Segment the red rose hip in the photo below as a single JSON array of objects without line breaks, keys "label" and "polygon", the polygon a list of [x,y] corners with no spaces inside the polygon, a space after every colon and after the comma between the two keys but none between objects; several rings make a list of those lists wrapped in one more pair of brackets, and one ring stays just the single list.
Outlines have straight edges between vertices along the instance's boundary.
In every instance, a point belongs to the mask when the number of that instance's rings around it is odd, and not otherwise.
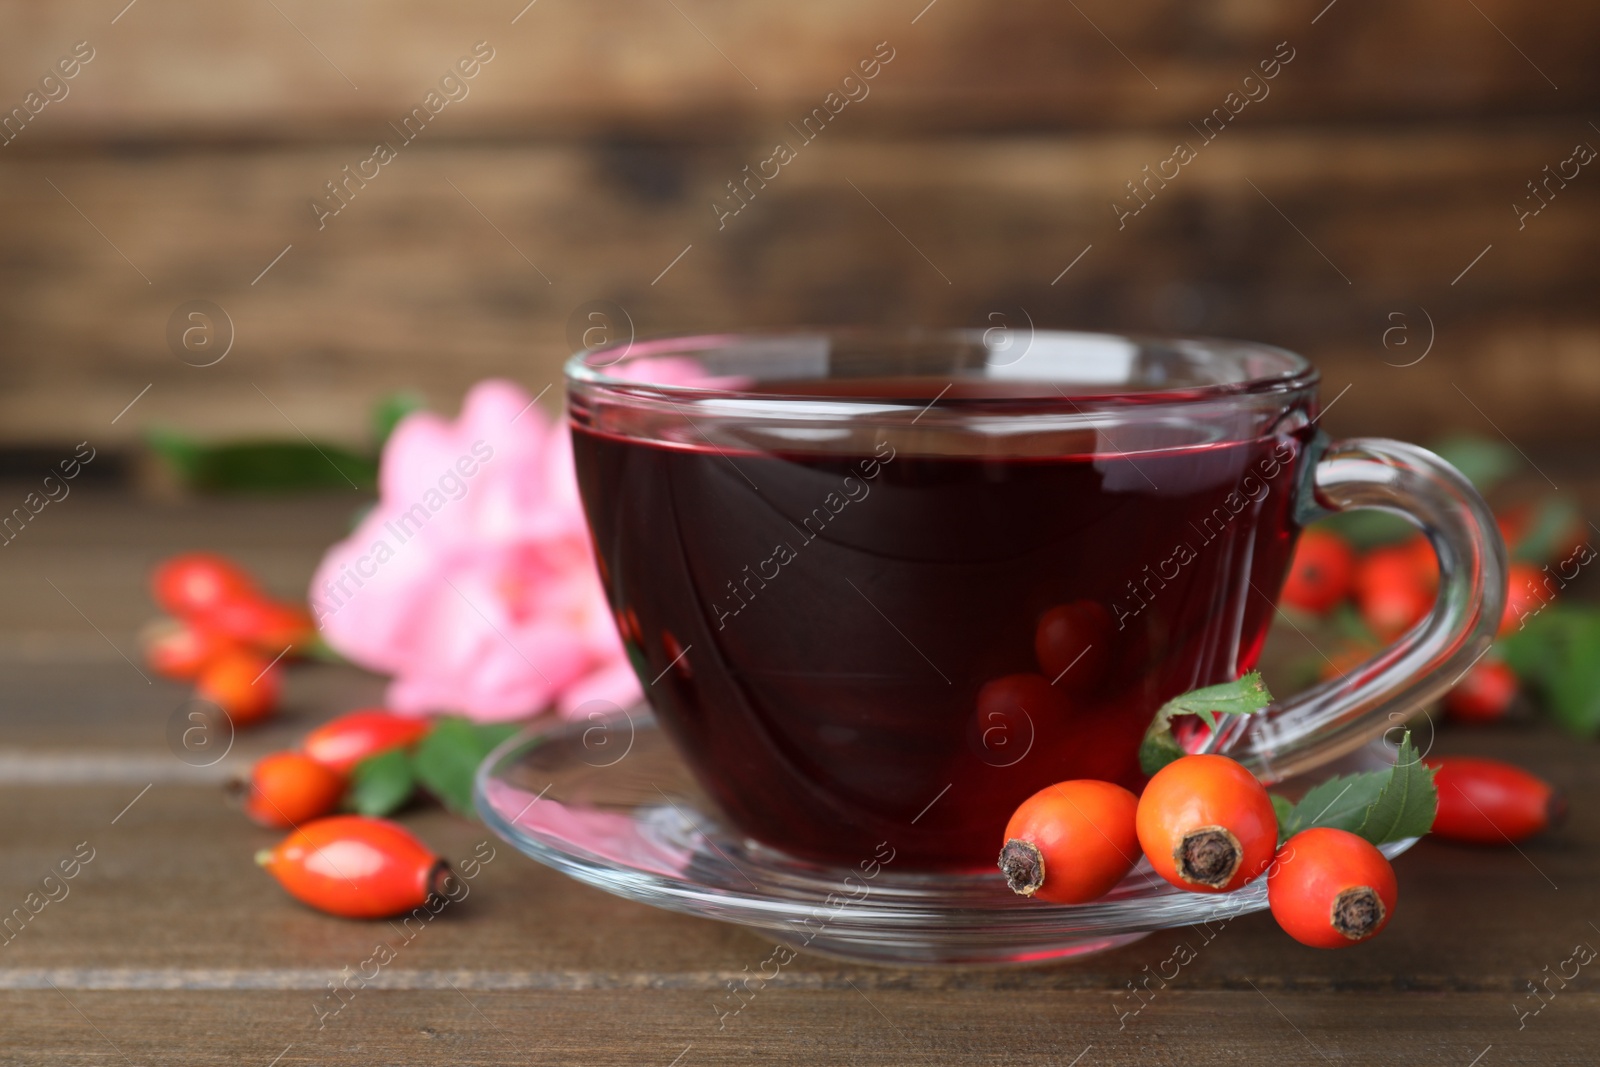
[{"label": "red rose hip", "polygon": [[1425,541],[1405,545],[1380,547],[1369,552],[1356,566],[1353,585],[1353,594],[1364,622],[1378,637],[1388,640],[1400,635],[1427,615],[1434,602],[1437,577],[1431,549]]},{"label": "red rose hip", "polygon": [[1438,793],[1438,808],[1431,832],[1440,837],[1461,842],[1496,845],[1519,841],[1563,822],[1567,812],[1565,796],[1554,787],[1521,768],[1493,759],[1469,757],[1433,757],[1424,762],[1435,770],[1434,783]]},{"label": "red rose hip", "polygon": [[144,628],[142,635],[146,661],[153,670],[165,677],[177,680],[193,680],[211,662],[235,647],[228,638],[193,622],[173,619],[162,619]]},{"label": "red rose hip", "polygon": [[1496,636],[1504,637],[1523,628],[1527,619],[1539,613],[1553,597],[1553,591],[1547,584],[1547,576],[1537,567],[1527,562],[1512,562],[1507,569],[1507,598]]},{"label": "red rose hip", "polygon": [[1096,601],[1081,600],[1049,608],[1040,618],[1035,630],[1035,655],[1047,681],[1068,692],[1086,693],[1095,688],[1105,673],[1112,646],[1112,619],[1106,608]]},{"label": "red rose hip", "polygon": [[386,820],[359,816],[335,816],[306,824],[273,849],[260,851],[255,858],[298,900],[318,910],[348,918],[383,918],[398,915],[425,904],[432,897],[444,895],[451,874],[449,866],[401,826]]},{"label": "red rose hip", "polygon": [[171,613],[180,617],[191,618],[204,615],[231,601],[258,595],[255,582],[245,570],[232,561],[218,554],[205,552],[189,552],[172,556],[158,566],[152,576],[152,592],[158,604]]},{"label": "red rose hip", "polygon": [[1283,604],[1317,615],[1328,612],[1345,598],[1352,586],[1356,564],[1355,553],[1344,539],[1329,530],[1310,528],[1301,534],[1281,596]]},{"label": "red rose hip", "polygon": [[200,617],[206,626],[269,656],[276,656],[288,650],[300,650],[309,645],[315,633],[315,626],[308,612],[303,608],[257,595],[228,600]]},{"label": "red rose hip", "polygon": [[302,750],[312,759],[340,773],[347,773],[361,760],[396,748],[407,747],[421,740],[432,726],[429,719],[400,716],[382,709],[373,708],[354,711],[338,717],[316,728],[303,741]]},{"label": "red rose hip", "polygon": [[1380,932],[1392,916],[1397,901],[1397,885],[1391,865],[1375,846],[1352,832],[1321,826],[1297,834],[1279,850],[1267,878],[1269,905],[1280,927],[1301,943],[1315,948],[1340,948],[1366,940]]},{"label": "red rose hip", "polygon": [[1452,719],[1465,722],[1489,722],[1504,718],[1514,704],[1518,690],[1518,681],[1512,669],[1502,661],[1484,660],[1471,668],[1459,684],[1444,696],[1443,703],[1445,709]]},{"label": "red rose hip", "polygon": [[1135,820],[1138,798],[1120,786],[1097,780],[1073,780],[1052,785],[1033,795],[1018,808],[1007,824],[999,865],[1014,893],[1056,903],[1075,904],[1095,900],[1109,891],[1131,870],[1140,855]]}]

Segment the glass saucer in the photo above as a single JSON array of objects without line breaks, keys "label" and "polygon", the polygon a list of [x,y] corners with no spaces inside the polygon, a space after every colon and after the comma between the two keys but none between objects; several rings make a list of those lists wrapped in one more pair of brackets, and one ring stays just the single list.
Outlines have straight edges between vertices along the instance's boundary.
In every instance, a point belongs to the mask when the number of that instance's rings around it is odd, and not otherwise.
[{"label": "glass saucer", "polygon": [[[1224,920],[1268,907],[1262,880],[1228,895],[1180,892],[1156,876],[1143,861],[1113,892],[1092,904],[1063,906],[1020,899],[1007,888],[999,872],[956,874],[897,871],[892,856],[866,857],[860,867],[832,867],[800,860],[750,840],[729,826],[698,788],[670,743],[647,713],[585,722],[541,720],[495,749],[479,768],[475,788],[477,810],[494,831],[532,858],[598,888],[645,904],[747,926],[793,948],[856,962],[890,965],[972,965],[1036,964],[1097,952],[1134,941],[1154,930]],[[1318,772],[1318,778],[1392,765],[1394,751],[1377,742]],[[1408,839],[1382,848],[1391,859],[1414,843]]]}]

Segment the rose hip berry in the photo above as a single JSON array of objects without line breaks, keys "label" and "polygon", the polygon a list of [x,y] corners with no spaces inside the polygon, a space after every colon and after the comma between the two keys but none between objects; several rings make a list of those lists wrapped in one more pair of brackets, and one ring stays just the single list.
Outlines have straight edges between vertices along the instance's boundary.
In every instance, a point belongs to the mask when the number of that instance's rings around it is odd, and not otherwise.
[{"label": "rose hip berry", "polygon": [[1507,598],[1496,636],[1503,637],[1522,628],[1525,618],[1537,614],[1549,600],[1549,591],[1544,584],[1545,574],[1537,567],[1527,562],[1512,562],[1507,569]]},{"label": "rose hip berry", "polygon": [[1318,948],[1339,948],[1367,940],[1382,930],[1393,914],[1397,898],[1396,878],[1388,861],[1375,846],[1355,834],[1335,828],[1321,827],[1303,831],[1289,840],[1277,854],[1267,878],[1269,905],[1280,927],[1302,944]]},{"label": "rose hip berry", "polygon": [[199,696],[219,706],[229,717],[236,727],[248,726],[269,716],[276,708],[281,686],[277,668],[268,659],[247,651],[235,650],[226,653],[206,665],[197,679],[196,688]]},{"label": "rose hip berry", "polygon": [[347,773],[361,760],[396,748],[407,747],[421,740],[432,726],[428,719],[400,716],[382,709],[373,708],[354,711],[338,717],[316,728],[303,741],[302,750],[312,759],[340,773]]},{"label": "rose hip berry", "polygon": [[1435,770],[1434,783],[1438,793],[1438,808],[1431,831],[1440,837],[1457,841],[1494,845],[1515,842],[1563,823],[1567,812],[1566,796],[1549,784],[1516,766],[1492,759],[1469,757],[1433,757],[1424,762]]},{"label": "rose hip berry", "polygon": [[1105,673],[1111,652],[1112,619],[1106,608],[1097,601],[1081,600],[1049,608],[1040,618],[1035,631],[1035,654],[1046,679],[1067,692],[1086,693],[1095,688]]},{"label": "rose hip berry", "polygon": [[201,617],[206,626],[238,642],[270,656],[275,656],[287,649],[300,649],[309,644],[315,632],[315,626],[309,614],[300,607],[255,595],[228,600]]},{"label": "rose hip berry", "polygon": [[406,912],[426,903],[431,897],[444,895],[452,875],[449,866],[401,826],[386,820],[359,816],[336,816],[307,823],[273,849],[257,853],[256,858],[297,900],[324,912],[350,918],[386,918]]},{"label": "rose hip berry", "polygon": [[1073,712],[1068,697],[1058,688],[1052,687],[1048,680],[1037,674],[1014,674],[991,680],[980,688],[975,703],[975,715],[969,727],[969,742],[974,752],[993,767],[1012,766],[1026,756],[1031,749],[1036,731],[1042,724],[1062,721]]},{"label": "rose hip berry", "polygon": [[192,680],[213,660],[234,647],[231,641],[205,627],[174,619],[163,619],[147,627],[142,635],[146,660],[150,667],[162,676],[177,680]]},{"label": "rose hip berry", "polygon": [[1146,786],[1137,806],[1136,829],[1143,851],[1157,873],[1177,887],[1195,892],[1216,893],[1233,891],[1262,874],[1276,850],[1278,825],[1268,792],[1248,770],[1234,760],[1220,755],[1191,755],[1177,759],[1160,770]]},{"label": "rose hip berry", "polygon": [[1060,904],[1079,904],[1097,899],[1109,891],[1132,869],[1140,853],[1134,818],[1139,803],[1132,793],[1117,785],[1096,780],[1075,780],[1052,785],[1033,795],[1018,808],[1007,824],[999,865],[1013,892]]},{"label": "rose hip berry", "polygon": [[157,602],[173,615],[189,618],[204,615],[231,601],[257,595],[256,585],[247,572],[230,560],[217,554],[204,552],[190,552],[173,556],[158,566],[152,576],[152,591]]},{"label": "rose hip berry", "polygon": [[1487,722],[1503,719],[1514,703],[1518,692],[1518,681],[1512,669],[1502,661],[1484,660],[1471,668],[1461,682],[1443,698],[1444,708],[1452,719],[1467,722]]},{"label": "rose hip berry", "polygon": [[1356,554],[1343,538],[1328,530],[1310,528],[1301,534],[1281,596],[1285,604],[1313,614],[1321,615],[1332,609],[1347,596],[1353,583],[1356,565]]},{"label": "rose hip berry", "polygon": [[1419,549],[1416,543],[1378,548],[1368,553],[1357,565],[1353,585],[1354,596],[1363,619],[1374,633],[1386,640],[1399,636],[1426,616],[1433,603],[1436,583],[1436,567],[1429,569],[1432,551],[1423,540]]},{"label": "rose hip berry", "polygon": [[255,764],[249,780],[232,783],[230,789],[241,796],[244,812],[251,820],[263,826],[278,828],[295,826],[328,813],[337,805],[344,791],[345,781],[342,774],[300,752],[281,752],[266,756]]}]

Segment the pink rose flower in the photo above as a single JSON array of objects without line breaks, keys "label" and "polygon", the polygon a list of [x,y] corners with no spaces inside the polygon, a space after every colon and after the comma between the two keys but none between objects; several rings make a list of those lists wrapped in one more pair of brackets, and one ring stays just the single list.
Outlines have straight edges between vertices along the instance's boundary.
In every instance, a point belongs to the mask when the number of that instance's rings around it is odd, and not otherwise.
[{"label": "pink rose flower", "polygon": [[628,708],[642,696],[603,596],[576,484],[567,427],[551,424],[525,392],[510,382],[490,380],[473,387],[454,422],[426,412],[405,417],[390,437],[381,456],[378,502],[349,537],[330,548],[312,581],[310,604],[327,643],[356,664],[392,676],[387,699],[392,710],[409,714],[456,712],[484,721],[519,718],[553,705],[565,714],[596,698]]}]

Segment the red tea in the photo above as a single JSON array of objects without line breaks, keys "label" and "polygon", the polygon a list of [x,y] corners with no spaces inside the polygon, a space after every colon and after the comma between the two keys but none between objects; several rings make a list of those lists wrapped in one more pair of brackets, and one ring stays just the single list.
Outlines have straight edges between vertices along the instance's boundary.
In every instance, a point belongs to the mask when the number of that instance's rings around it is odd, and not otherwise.
[{"label": "red tea", "polygon": [[1158,705],[1182,691],[1236,677],[1257,659],[1292,547],[1294,500],[1308,428],[1241,442],[1208,443],[1204,426],[1183,427],[1184,445],[1126,454],[1090,446],[1081,454],[919,455],[903,433],[840,454],[823,446],[765,451],[641,440],[573,428],[576,466],[607,592],[647,696],[710,796],[751,837],[800,857],[853,864],[887,840],[897,849],[897,865],[943,869],[993,866],[1007,817],[1023,799],[1052,782],[1091,776],[1139,788],[1137,746]]}]

